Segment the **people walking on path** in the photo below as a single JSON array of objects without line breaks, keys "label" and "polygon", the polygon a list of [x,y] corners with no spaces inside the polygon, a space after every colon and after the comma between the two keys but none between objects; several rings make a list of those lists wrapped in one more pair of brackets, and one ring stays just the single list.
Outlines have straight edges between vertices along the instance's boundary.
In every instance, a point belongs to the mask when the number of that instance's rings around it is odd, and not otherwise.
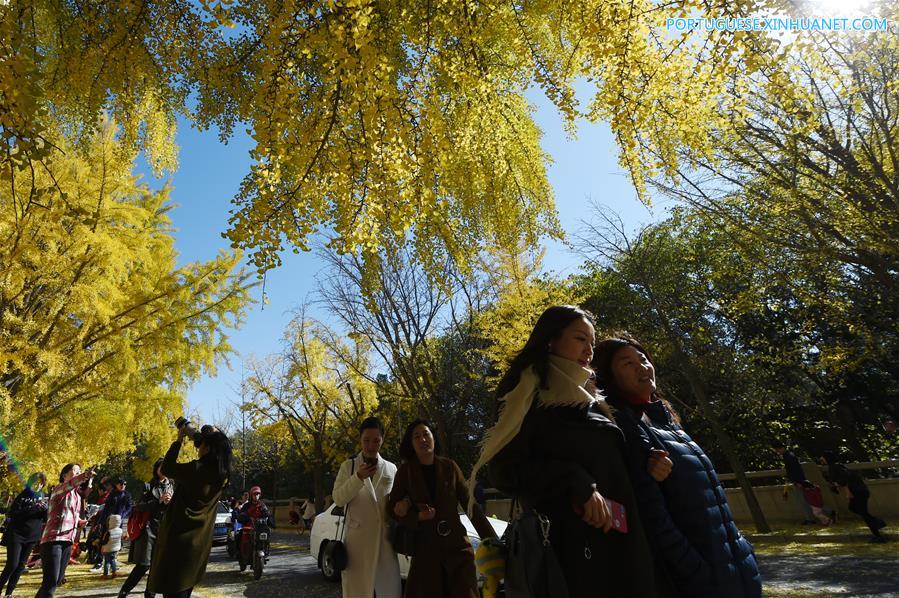
[{"label": "people walking on path", "polygon": [[496,391],[501,407],[499,419],[485,437],[480,456],[469,479],[472,486],[481,466],[489,463],[489,479],[497,489],[517,498],[525,509],[534,511],[549,522],[549,543],[565,578],[570,598],[593,598],[597,596],[626,596],[630,598],[656,598],[669,595],[669,588],[661,577],[645,535],[624,452],[624,438],[604,400],[587,385],[593,373],[590,368],[595,338],[593,315],[574,306],[552,306],[540,315],[524,347],[510,364]]},{"label": "people walking on path", "polygon": [[[804,518],[802,522],[805,525],[814,525],[818,523],[825,526],[830,525],[836,517],[835,510],[827,514],[822,507],[813,507],[815,484],[809,481],[797,455],[781,441],[773,441],[772,447],[782,459],[788,483],[793,487],[797,496],[795,500],[801,507],[804,513]],[[782,498],[786,501],[789,497],[789,489],[785,486]],[[813,497],[813,502],[809,502],[809,497]]]},{"label": "people walking on path", "polygon": [[851,470],[838,460],[835,453],[827,450],[820,459],[821,465],[828,465],[828,477],[835,492],[839,492],[838,488],[842,488],[846,492],[849,510],[861,517],[869,528],[872,534],[870,541],[874,543],[883,543],[887,540],[880,531],[888,525],[884,520],[871,514],[868,509],[868,502],[870,498],[870,491],[861,476],[856,472]]}]

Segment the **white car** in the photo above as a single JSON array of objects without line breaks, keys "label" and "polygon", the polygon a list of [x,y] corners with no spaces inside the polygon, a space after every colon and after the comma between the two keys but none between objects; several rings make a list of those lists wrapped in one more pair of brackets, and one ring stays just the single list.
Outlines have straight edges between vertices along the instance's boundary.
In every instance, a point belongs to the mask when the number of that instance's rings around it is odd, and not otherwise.
[{"label": "white car", "polygon": [[[325,578],[330,581],[340,581],[340,572],[336,570],[329,559],[325,557],[325,548],[328,542],[338,538],[338,523],[342,529],[343,509],[332,504],[328,509],[315,517],[310,534],[310,550]],[[480,542],[478,534],[468,517],[464,513],[460,513],[460,519],[466,529],[471,544],[476,549]],[[407,578],[412,558],[404,555],[397,555],[402,579]],[[502,537],[508,522],[488,517],[489,522],[496,533],[497,537]]]},{"label": "white car", "polygon": [[219,501],[216,506],[216,515],[214,524],[213,539],[213,545],[223,545],[227,543],[228,537],[228,533],[231,528],[232,522],[231,512],[227,505]]}]

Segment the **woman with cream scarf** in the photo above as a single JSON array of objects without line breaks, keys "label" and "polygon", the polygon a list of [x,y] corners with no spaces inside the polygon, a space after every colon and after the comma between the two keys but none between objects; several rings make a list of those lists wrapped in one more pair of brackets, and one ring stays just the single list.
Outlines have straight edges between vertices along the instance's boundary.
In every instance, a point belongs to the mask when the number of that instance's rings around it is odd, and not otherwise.
[{"label": "woman with cream scarf", "polygon": [[[498,422],[485,436],[480,457],[473,470],[469,487],[473,488],[478,470],[489,462],[489,478],[497,488],[518,498],[525,507],[533,508],[551,520],[550,541],[565,577],[570,598],[603,596],[654,597],[667,593],[659,591],[655,565],[644,534],[622,450],[624,439],[604,401],[587,387],[595,337],[592,314],[573,306],[552,306],[540,316],[524,348],[511,363],[496,392],[502,405]],[[625,509],[626,533],[612,528],[612,508],[615,502]]]}]

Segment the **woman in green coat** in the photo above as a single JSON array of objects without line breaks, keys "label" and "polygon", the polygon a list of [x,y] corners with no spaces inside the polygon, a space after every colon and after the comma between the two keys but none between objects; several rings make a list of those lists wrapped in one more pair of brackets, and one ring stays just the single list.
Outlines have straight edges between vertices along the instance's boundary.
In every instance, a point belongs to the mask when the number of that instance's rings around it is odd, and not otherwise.
[{"label": "woman in green coat", "polygon": [[[161,468],[162,474],[175,481],[175,491],[160,527],[153,555],[147,586],[150,592],[162,593],[165,598],[189,598],[194,586],[202,580],[211,548],[217,505],[229,477],[231,461],[231,446],[226,434],[210,426],[204,426],[200,433],[192,432],[187,425],[180,427],[178,438],[171,446],[165,456]],[[186,463],[176,463],[183,438],[190,434],[199,453],[199,459]]]}]

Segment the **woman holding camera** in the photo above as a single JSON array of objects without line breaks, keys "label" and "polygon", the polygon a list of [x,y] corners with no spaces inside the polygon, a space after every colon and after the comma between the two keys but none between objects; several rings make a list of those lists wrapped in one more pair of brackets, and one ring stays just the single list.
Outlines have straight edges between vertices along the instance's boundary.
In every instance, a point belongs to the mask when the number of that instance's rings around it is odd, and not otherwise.
[{"label": "woman holding camera", "polygon": [[472,523],[482,539],[497,537],[495,532],[477,504],[469,495],[469,488],[458,465],[454,461],[436,455],[437,445],[430,424],[423,420],[416,420],[408,426],[400,445],[400,454],[404,461],[398,471],[388,502],[388,512],[402,525],[413,532],[415,551],[405,589],[405,598],[477,598],[479,595],[473,549],[465,527],[460,520],[458,506],[470,508]]},{"label": "woman holding camera", "polygon": [[[89,490],[95,472],[92,468],[82,473],[79,463],[68,463],[61,471],[58,484],[53,489],[50,497],[48,518],[41,537],[40,554],[43,574],[42,583],[35,598],[53,598],[56,588],[61,582],[65,575],[74,542],[86,521],[81,518],[82,498]],[[81,488],[86,481],[86,486]]]},{"label": "woman holding camera", "polygon": [[[230,473],[232,452],[230,442],[225,434],[211,426],[204,426],[201,432],[196,432],[183,422],[178,429],[178,436],[167,452],[160,468],[161,473],[175,482],[175,490],[160,526],[153,553],[147,587],[150,592],[163,594],[165,598],[188,598],[193,588],[203,577],[211,547],[217,505]],[[190,437],[198,450],[199,458],[188,463],[177,463],[184,437]]]},{"label": "woman holding camera", "polygon": [[375,595],[384,597],[401,596],[401,584],[397,557],[389,541],[389,534],[386,516],[386,502],[396,474],[396,466],[378,455],[385,435],[381,421],[373,416],[363,420],[359,430],[361,450],[357,456],[344,462],[340,467],[333,490],[333,498],[336,505],[344,508],[346,532],[344,540],[348,556],[346,569],[342,573],[342,589],[344,598]]},{"label": "woman holding camera", "polygon": [[24,488],[14,500],[7,514],[6,527],[2,543],[7,548],[7,557],[5,566],[0,577],[0,591],[6,586],[6,596],[12,595],[34,545],[40,537],[40,527],[47,513],[48,506],[40,492],[46,483],[45,473],[37,472],[30,476]]}]

